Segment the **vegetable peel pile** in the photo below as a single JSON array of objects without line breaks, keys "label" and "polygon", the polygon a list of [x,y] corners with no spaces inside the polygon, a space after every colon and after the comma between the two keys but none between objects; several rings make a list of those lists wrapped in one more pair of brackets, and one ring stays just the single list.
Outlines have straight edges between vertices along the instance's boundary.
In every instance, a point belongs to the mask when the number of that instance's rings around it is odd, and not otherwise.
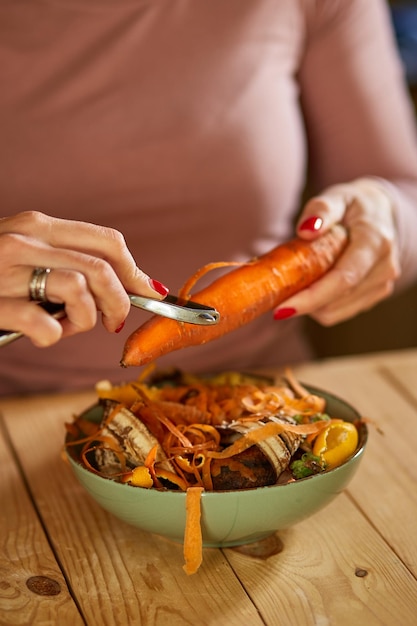
[{"label": "vegetable peel pile", "polygon": [[158,372],[144,382],[147,372],[135,381],[116,387],[105,381],[97,384],[98,403],[104,409],[101,423],[92,423],[82,414],[66,425],[66,447],[73,450],[72,456],[90,471],[103,477],[140,488],[186,492],[186,519],[184,541],[184,571],[191,575],[199,569],[202,559],[201,501],[203,492],[248,489],[298,480],[344,463],[356,450],[358,443],[358,425],[327,415],[325,399],[312,393],[297,381],[291,370],[287,369],[282,380],[272,381],[259,377],[227,372],[209,378],[178,372]]}]

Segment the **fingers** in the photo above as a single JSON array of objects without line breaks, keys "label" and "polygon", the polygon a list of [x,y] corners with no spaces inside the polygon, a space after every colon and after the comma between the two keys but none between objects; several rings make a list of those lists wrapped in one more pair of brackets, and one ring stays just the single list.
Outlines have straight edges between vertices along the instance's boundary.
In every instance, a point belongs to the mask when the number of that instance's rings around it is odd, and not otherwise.
[{"label": "fingers", "polygon": [[3,330],[11,330],[21,332],[32,340],[35,345],[39,347],[47,347],[59,341],[63,335],[63,329],[60,323],[50,315],[44,311],[35,303],[26,301],[21,299],[6,298],[0,297],[1,325]]},{"label": "fingers", "polygon": [[102,270],[101,260],[111,267],[126,291],[157,298],[167,295],[168,291],[159,281],[154,281],[137,266],[127,246],[123,235],[115,229],[73,220],[58,219],[35,211],[27,211],[10,218],[6,218],[0,222],[0,232],[16,233],[46,244],[56,251],[65,250],[73,253],[78,252],[90,258],[90,264],[98,263],[98,271]]},{"label": "fingers", "polygon": [[374,288],[369,287],[364,291],[359,290],[355,292],[354,297],[348,294],[338,299],[337,305],[327,305],[317,310],[310,316],[323,326],[330,326],[351,318],[362,312],[369,310],[379,302],[388,297],[393,293],[395,282],[384,280],[383,282],[377,283]]},{"label": "fingers", "polygon": [[[16,284],[14,288],[10,288],[9,292],[14,292],[14,298],[7,298],[3,294],[8,292],[7,283],[3,277],[0,281],[1,319],[2,329],[19,331],[28,336],[38,345],[50,345],[63,337],[90,330],[95,326],[97,319],[97,313],[96,302],[88,287],[85,277],[82,273],[70,270],[51,270],[48,276],[46,286],[46,300],[55,303],[64,303],[66,318],[60,322],[49,323],[53,318],[34,302],[29,301],[27,296],[23,295],[25,280],[28,284],[32,269],[22,265],[15,273],[16,279]],[[13,315],[13,306],[16,310],[16,315]],[[45,333],[43,339],[41,333]]]},{"label": "fingers", "polygon": [[345,267],[336,267],[320,280],[315,283],[295,296],[282,303],[275,313],[275,319],[285,319],[291,316],[308,314],[318,322],[325,326],[330,326],[350,318],[361,312],[371,308],[380,301],[392,294],[397,274],[395,266],[387,259],[374,267],[367,275],[362,275],[360,268],[350,270]]},{"label": "fingers", "polygon": [[[48,276],[46,286],[46,298],[53,302],[65,303],[66,313],[71,324],[66,324],[66,334],[88,330],[95,324],[97,310],[102,311],[103,323],[109,331],[114,331],[124,320],[130,311],[130,302],[126,292],[116,273],[110,264],[102,259],[78,251],[63,249],[57,249],[37,240],[19,235],[0,236],[3,259],[10,259],[0,279],[0,296],[10,295],[15,297],[28,298],[28,286],[34,267],[48,267],[52,270]],[[12,254],[21,262],[17,265],[13,265]]]},{"label": "fingers", "polygon": [[308,201],[303,210],[298,221],[296,228],[297,235],[305,239],[312,239],[327,231],[333,224],[339,223],[343,223],[346,208],[352,200],[351,192],[343,185],[331,187],[320,195],[315,197]]},{"label": "fingers", "polygon": [[318,236],[336,222],[342,222],[349,232],[349,245],[335,265],[326,275],[311,286],[284,302],[274,313],[275,320],[284,319],[294,315],[308,314],[324,326],[338,323],[374,306],[381,300],[391,295],[400,273],[399,257],[397,249],[393,205],[388,195],[379,183],[371,179],[362,179],[348,185],[341,185],[330,188],[307,204],[298,224],[298,232],[305,238],[313,238]]},{"label": "fingers", "polygon": [[359,223],[366,225],[370,230],[370,235],[374,229],[381,231],[383,236],[392,240],[395,236],[393,213],[393,201],[389,196],[386,188],[376,179],[362,178],[346,184],[335,185],[327,189],[319,195],[309,200],[305,206],[298,221],[296,229],[298,235],[303,238],[310,239],[314,238],[325,232],[335,223],[342,223],[348,228],[355,226]]},{"label": "fingers", "polygon": [[169,290],[161,283],[152,279],[138,268],[121,234],[114,230],[80,222],[56,219],[37,212],[27,212],[0,221],[0,250],[3,270],[0,276],[0,297],[28,299],[28,287],[34,267],[52,268],[46,282],[46,298],[52,302],[65,303],[67,319],[62,321],[62,332],[64,336],[91,329],[96,323],[97,311],[101,311],[103,324],[111,332],[118,330],[131,310],[127,291],[160,299],[167,294]]}]

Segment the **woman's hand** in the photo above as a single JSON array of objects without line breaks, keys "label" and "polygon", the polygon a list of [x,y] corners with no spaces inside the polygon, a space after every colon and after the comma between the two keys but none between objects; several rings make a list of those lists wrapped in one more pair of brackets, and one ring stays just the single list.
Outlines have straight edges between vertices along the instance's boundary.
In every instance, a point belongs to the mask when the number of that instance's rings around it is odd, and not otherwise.
[{"label": "woman's hand", "polygon": [[334,224],[339,222],[345,226],[349,235],[349,243],[343,254],[332,269],[326,275],[311,286],[286,301],[274,313],[275,319],[284,319],[296,315],[308,314],[322,325],[329,326],[348,319],[363,311],[369,309],[393,292],[395,282],[400,274],[400,266],[396,240],[396,233],[393,203],[383,185],[377,179],[363,178],[348,184],[342,184],[328,188],[320,195],[310,200],[304,208],[297,225],[297,235],[305,239],[317,238]]},{"label": "woman's hand", "polygon": [[[61,338],[92,329],[97,322],[97,311],[101,311],[103,324],[108,331],[116,332],[122,327],[131,307],[127,292],[158,298],[166,296],[169,290],[158,281],[154,281],[138,268],[121,234],[116,230],[82,222],[54,218],[38,212],[25,212],[0,220],[0,329],[19,331],[28,336],[37,346],[49,346]],[[58,322],[29,298],[29,286],[34,268],[50,268],[45,287],[47,300],[54,303],[65,303],[66,317]]]}]

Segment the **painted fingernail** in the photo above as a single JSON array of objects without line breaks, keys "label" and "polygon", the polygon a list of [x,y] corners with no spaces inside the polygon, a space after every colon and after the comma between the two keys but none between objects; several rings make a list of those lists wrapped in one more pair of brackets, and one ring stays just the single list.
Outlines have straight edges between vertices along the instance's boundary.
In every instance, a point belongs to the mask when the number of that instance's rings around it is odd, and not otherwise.
[{"label": "painted fingernail", "polygon": [[323,223],[323,222],[322,218],[316,216],[312,216],[308,218],[300,225],[299,230],[306,230],[316,232],[320,229]]},{"label": "painted fingernail", "polygon": [[287,307],[289,308],[284,308],[278,309],[275,311],[273,316],[275,320],[283,320],[291,317],[296,314],[296,309],[295,309],[291,307]]},{"label": "painted fingernail", "polygon": [[161,295],[165,296],[169,293],[169,289],[159,281],[150,278],[149,282],[151,286],[151,288]]},{"label": "painted fingernail", "polygon": [[125,321],[124,321],[116,328],[115,333],[119,333],[123,329],[125,325]]}]

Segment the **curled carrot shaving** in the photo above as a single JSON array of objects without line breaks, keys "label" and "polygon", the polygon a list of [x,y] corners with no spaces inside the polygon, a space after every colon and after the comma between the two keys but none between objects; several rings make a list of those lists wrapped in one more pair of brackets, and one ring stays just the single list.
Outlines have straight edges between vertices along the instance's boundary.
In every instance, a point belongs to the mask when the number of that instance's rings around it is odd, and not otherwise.
[{"label": "curled carrot shaving", "polygon": [[146,458],[144,462],[144,465],[148,470],[153,480],[154,486],[160,486],[158,479],[155,472],[155,466],[159,445],[155,444],[148,453]]},{"label": "curled carrot shaving", "polygon": [[206,456],[204,464],[202,468],[202,479],[203,485],[206,491],[213,491],[213,481],[211,471],[211,461],[212,459],[210,457]]},{"label": "curled carrot shaving", "polygon": [[226,267],[237,266],[241,266],[248,263],[246,262],[213,262],[205,265],[194,273],[186,282],[179,291],[179,298],[186,300],[189,300],[191,296],[190,293],[192,289],[195,285],[204,275],[213,270],[222,268]]},{"label": "curled carrot shaving", "polygon": [[285,368],[285,377],[288,382],[290,386],[298,396],[302,398],[310,395],[310,393],[298,380],[294,375],[292,370],[289,368]]},{"label": "curled carrot shaving", "polygon": [[159,448],[158,444],[155,444],[151,449],[148,454],[145,460],[144,465],[148,468],[154,467],[156,460],[158,449]]},{"label": "curled carrot shaving", "polygon": [[202,562],[202,533],[200,521],[201,517],[201,495],[204,490],[202,487],[188,487],[186,494],[186,519],[184,539],[184,555],[185,563],[183,568],[187,575],[191,575],[197,572]]},{"label": "curled carrot shaving", "polygon": [[107,437],[103,436],[98,436],[93,440],[101,442],[101,445],[91,445],[91,441],[86,444],[81,452],[80,457],[85,466],[91,471],[97,474],[102,474],[89,462],[88,455],[97,450],[101,449],[105,449],[110,450],[115,454],[118,459],[121,466],[122,472],[125,472],[126,466],[126,460],[124,455],[122,451],[114,444],[113,440]]},{"label": "curled carrot shaving", "polygon": [[[271,422],[260,427],[250,431],[220,452],[212,451],[208,451],[207,455],[212,458],[219,459],[225,459],[240,453],[257,443],[266,439],[280,434],[284,432],[290,432],[296,434],[301,434],[306,435],[320,430],[322,421],[316,423],[296,425],[288,423]],[[324,421],[328,425],[328,420]]]},{"label": "curled carrot shaving", "polygon": [[245,409],[252,413],[267,412],[275,411],[284,406],[284,398],[275,390],[265,391],[259,390],[249,396],[242,399],[242,403]]},{"label": "curled carrot shaving", "polygon": [[304,400],[308,399],[308,400],[312,401],[314,409],[318,412],[324,410],[325,406],[325,399],[311,394],[298,380],[294,375],[290,368],[285,368],[285,377],[293,390],[300,398]]},{"label": "curled carrot shaving", "polygon": [[196,483],[206,487],[213,482],[207,478],[207,474],[204,479],[204,474],[205,468],[210,467],[206,463],[207,458],[206,451],[212,449],[218,449],[220,445],[220,432],[212,426],[207,424],[196,424],[190,425],[178,424],[178,430],[186,434],[187,438],[193,445],[186,447],[182,446],[172,432],[168,433],[163,442],[164,451],[171,460],[177,470],[184,474],[192,475]]},{"label": "curled carrot shaving", "polygon": [[184,447],[193,447],[191,442],[172,421],[167,418],[159,411],[155,411],[154,416],[176,437],[177,437]]},{"label": "curled carrot shaving", "polygon": [[311,433],[306,436],[306,443],[311,444],[322,430],[323,430],[333,423],[341,423],[344,421],[343,420],[336,418],[331,418],[331,419],[320,421],[322,422],[317,422],[317,424],[321,424],[321,427],[315,432]]},{"label": "curled carrot shaving", "polygon": [[157,478],[168,481],[183,491],[186,491],[190,486],[188,482],[177,474],[168,470],[161,468],[156,468],[155,473]]}]

